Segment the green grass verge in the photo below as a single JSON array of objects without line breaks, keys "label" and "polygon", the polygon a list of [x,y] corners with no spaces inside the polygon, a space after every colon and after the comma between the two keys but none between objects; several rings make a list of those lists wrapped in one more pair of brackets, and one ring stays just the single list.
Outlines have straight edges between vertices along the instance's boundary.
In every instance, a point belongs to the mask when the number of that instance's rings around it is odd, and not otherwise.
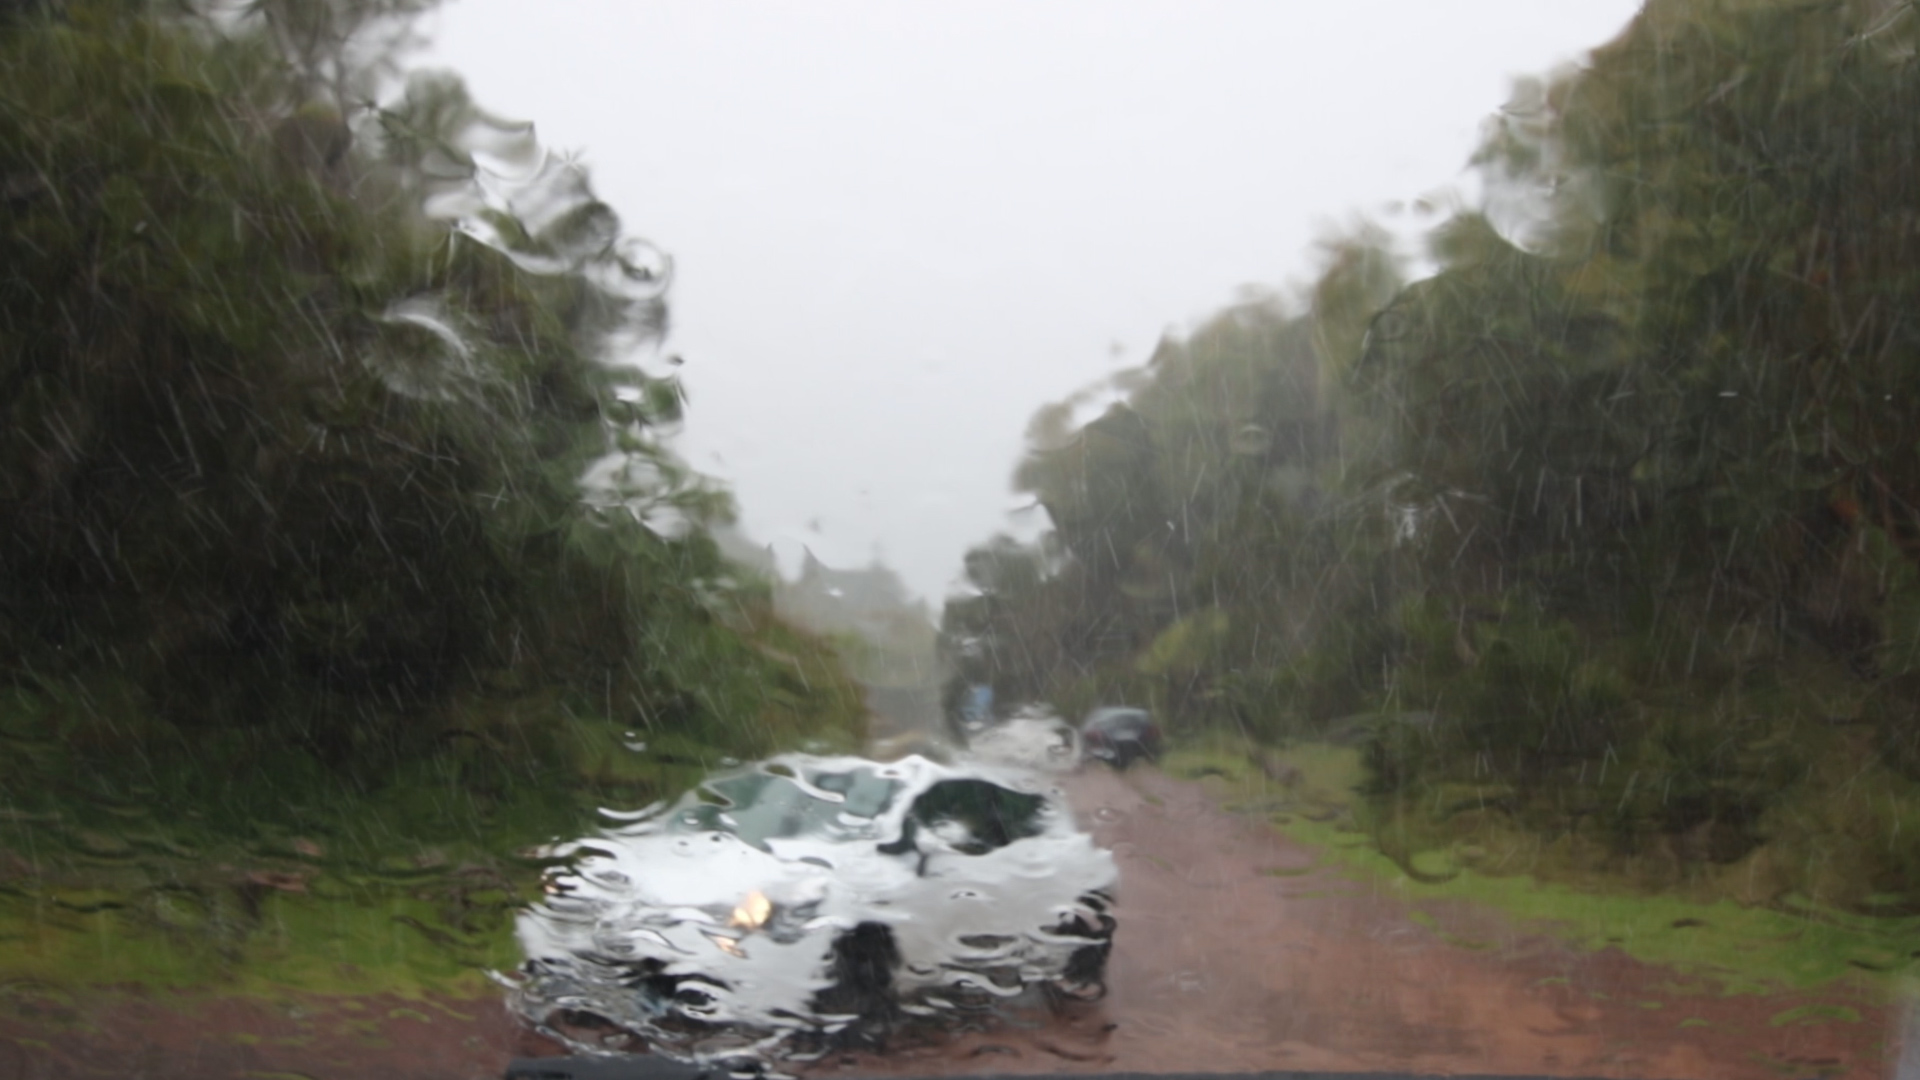
[{"label": "green grass verge", "polygon": [[210,991],[243,996],[266,996],[287,991],[329,995],[385,994],[408,998],[430,996],[474,997],[490,993],[486,971],[510,969],[518,960],[509,919],[504,917],[475,933],[456,936],[443,929],[433,906],[400,897],[378,902],[342,902],[322,896],[279,894],[263,899],[250,926],[223,931],[157,927],[140,912],[123,907],[78,912],[58,903],[0,905],[0,979],[39,986],[138,986],[154,991]]},{"label": "green grass verge", "polygon": [[[600,822],[596,807],[632,809],[675,796],[741,756],[760,750],[678,732],[639,734],[591,714],[573,715],[543,699],[464,714],[460,730],[476,734],[363,770],[330,770],[272,731],[242,738],[215,733],[199,741],[150,739],[127,750],[94,745],[102,720],[82,729],[44,696],[0,692],[0,983],[75,989],[126,986],[253,996],[288,991],[335,995],[464,996],[491,993],[486,974],[518,965],[514,913],[538,897],[542,861],[523,854],[542,844],[589,834]],[[785,740],[823,751],[849,749],[859,733],[847,724],[805,723],[789,715]],[[130,704],[113,715],[124,726],[146,718]]]},{"label": "green grass verge", "polygon": [[1738,875],[1738,865],[1683,895],[1637,890],[1632,880],[1570,870],[1546,844],[1535,841],[1532,852],[1458,843],[1447,848],[1389,855],[1366,801],[1354,792],[1363,776],[1357,750],[1340,746],[1302,745],[1268,754],[1264,769],[1257,754],[1226,740],[1199,740],[1170,751],[1163,765],[1170,775],[1203,781],[1230,807],[1267,820],[1289,836],[1322,852],[1323,863],[1414,903],[1453,901],[1485,905],[1507,914],[1529,931],[1545,932],[1582,949],[1618,948],[1637,959],[1712,979],[1725,993],[1756,993],[1816,987],[1849,977],[1890,982],[1919,971],[1920,919],[1862,917],[1807,904],[1791,908],[1740,903],[1727,894]]}]

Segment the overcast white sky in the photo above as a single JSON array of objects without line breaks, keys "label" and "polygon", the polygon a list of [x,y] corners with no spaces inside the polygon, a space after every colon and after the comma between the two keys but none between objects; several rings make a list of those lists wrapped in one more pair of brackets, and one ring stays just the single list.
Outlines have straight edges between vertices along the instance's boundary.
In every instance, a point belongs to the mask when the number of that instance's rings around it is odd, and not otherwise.
[{"label": "overcast white sky", "polygon": [[631,233],[655,241],[677,260],[670,351],[683,355],[692,408],[678,447],[693,465],[733,486],[748,533],[774,543],[791,569],[802,542],[831,565],[864,565],[877,551],[935,605],[957,576],[963,549],[1008,526],[1009,480],[1032,411],[1149,354],[1166,329],[1187,327],[1252,285],[1278,286],[1312,277],[1314,239],[1329,226],[1458,183],[1482,122],[1504,102],[1512,76],[1543,73],[1616,35],[1639,6],[1631,0],[1243,0],[1227,3],[1018,0],[744,3],[720,0],[453,0],[426,27],[435,42],[419,63],[461,71],[483,108],[534,122],[547,145],[578,152]]}]

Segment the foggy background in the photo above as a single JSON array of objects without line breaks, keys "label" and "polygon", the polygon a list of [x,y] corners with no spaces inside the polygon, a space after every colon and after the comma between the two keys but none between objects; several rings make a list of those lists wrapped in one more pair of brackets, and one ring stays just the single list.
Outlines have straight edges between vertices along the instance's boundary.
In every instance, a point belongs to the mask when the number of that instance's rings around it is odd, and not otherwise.
[{"label": "foggy background", "polygon": [[1615,34],[1639,6],[1626,0],[1337,3],[687,3],[584,0],[534,9],[508,0],[458,0],[425,24],[432,43],[415,64],[459,69],[483,108],[536,123],[545,144],[578,154],[631,233],[658,242],[677,262],[669,352],[681,355],[692,407],[678,447],[693,466],[732,485],[747,533],[773,546],[790,575],[807,549],[828,565],[850,567],[881,557],[935,604],[958,575],[961,550],[1002,528],[1027,535],[1044,523],[1015,516],[1007,482],[1033,409],[1148,357],[1159,337],[1227,304],[1247,285],[1278,289],[1313,276],[1315,239],[1365,213],[1410,238],[1426,223],[1410,201],[1471,184],[1465,165],[1483,121],[1505,101],[1512,76],[1541,73]]}]

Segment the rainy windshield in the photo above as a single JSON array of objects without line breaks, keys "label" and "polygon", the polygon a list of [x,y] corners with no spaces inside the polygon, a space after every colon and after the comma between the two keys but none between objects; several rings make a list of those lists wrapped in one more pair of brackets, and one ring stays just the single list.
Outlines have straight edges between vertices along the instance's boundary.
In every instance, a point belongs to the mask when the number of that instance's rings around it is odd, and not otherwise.
[{"label": "rainy windshield", "polygon": [[1270,1074],[1740,1080],[1920,1077],[1920,14],[1910,0],[1694,0],[1320,4],[1121,2],[779,5],[593,0],[13,0],[0,21],[0,1078],[641,1078]]}]

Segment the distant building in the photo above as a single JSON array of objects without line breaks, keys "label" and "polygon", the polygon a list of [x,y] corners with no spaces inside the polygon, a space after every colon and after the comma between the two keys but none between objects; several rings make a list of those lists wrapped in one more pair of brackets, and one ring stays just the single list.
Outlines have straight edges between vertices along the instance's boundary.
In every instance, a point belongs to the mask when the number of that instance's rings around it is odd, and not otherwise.
[{"label": "distant building", "polygon": [[934,624],[924,602],[911,596],[895,571],[877,562],[863,569],[844,570],[828,567],[809,551],[805,554],[798,579],[781,589],[780,603],[796,618],[822,631],[852,632],[879,640],[899,629],[902,617],[917,618],[931,632]]},{"label": "distant building", "polygon": [[797,581],[780,583],[775,590],[776,609],[785,617],[814,631],[854,639],[848,660],[868,692],[868,703],[880,727],[895,732],[936,729],[939,721],[938,689],[942,676],[936,653],[937,630],[926,602],[911,595],[896,572],[877,562],[860,569],[834,569],[806,552]]}]

